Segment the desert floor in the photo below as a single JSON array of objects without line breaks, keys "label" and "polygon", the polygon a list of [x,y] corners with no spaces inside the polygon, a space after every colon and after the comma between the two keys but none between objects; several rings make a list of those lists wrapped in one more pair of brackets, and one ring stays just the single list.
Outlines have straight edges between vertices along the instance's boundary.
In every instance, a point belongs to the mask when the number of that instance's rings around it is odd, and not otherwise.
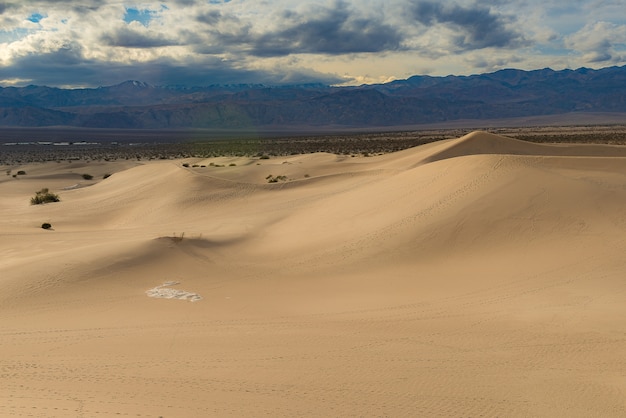
[{"label": "desert floor", "polygon": [[[626,417],[626,146],[533,144],[478,131],[463,137],[367,158],[318,153],[268,159],[227,157],[143,162],[53,162],[1,168],[0,187],[0,416],[5,417],[413,416],[516,417]],[[29,205],[34,192],[45,187],[61,196],[59,203]],[[43,221],[53,224],[50,230],[41,229]]]}]

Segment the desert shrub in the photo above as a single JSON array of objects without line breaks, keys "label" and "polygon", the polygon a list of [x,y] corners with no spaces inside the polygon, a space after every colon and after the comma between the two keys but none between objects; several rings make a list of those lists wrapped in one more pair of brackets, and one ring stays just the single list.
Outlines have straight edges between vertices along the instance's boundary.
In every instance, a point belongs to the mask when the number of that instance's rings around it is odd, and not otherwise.
[{"label": "desert shrub", "polygon": [[186,168],[190,167],[189,166],[189,163],[183,163],[182,166]]},{"label": "desert shrub", "polygon": [[39,191],[37,191],[35,196],[31,198],[31,205],[41,204],[55,202],[60,202],[59,196],[53,193],[49,192],[49,188],[43,188]]},{"label": "desert shrub", "polygon": [[17,172],[17,175],[26,175],[26,172],[22,170],[21,170]]},{"label": "desert shrub", "polygon": [[103,175],[103,179],[105,179],[109,178],[112,174],[108,173]]},{"label": "desert shrub", "polygon": [[51,224],[46,222],[41,225],[41,228],[45,229],[49,229],[53,226]]},{"label": "desert shrub", "polygon": [[267,155],[262,155],[261,154],[260,159],[264,160],[269,159],[271,158]]},{"label": "desert shrub", "polygon": [[236,164],[234,163],[230,163],[229,166],[232,167],[236,166]]},{"label": "desert shrub", "polygon": [[93,178],[93,176],[89,174],[82,174],[83,179],[88,180],[92,180]]},{"label": "desert shrub", "polygon": [[266,177],[266,179],[268,182],[269,183],[276,183],[279,181],[287,181],[287,176],[281,175],[275,177],[272,175],[270,175]]}]

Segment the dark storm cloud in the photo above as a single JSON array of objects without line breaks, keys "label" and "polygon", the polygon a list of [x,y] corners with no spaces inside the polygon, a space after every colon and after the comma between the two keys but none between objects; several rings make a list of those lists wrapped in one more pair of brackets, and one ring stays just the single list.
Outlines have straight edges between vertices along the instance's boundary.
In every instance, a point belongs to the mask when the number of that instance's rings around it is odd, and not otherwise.
[{"label": "dark storm cloud", "polygon": [[101,36],[101,42],[106,45],[110,46],[132,48],[149,48],[178,45],[178,42],[166,38],[161,35],[155,35],[151,36],[126,28],[121,28],[116,31],[107,33]]},{"label": "dark storm cloud", "polygon": [[205,13],[197,15],[196,18],[197,21],[209,25],[215,25],[219,23],[222,18],[222,13],[216,10],[212,11]]},{"label": "dark storm cloud", "polygon": [[174,4],[175,3],[182,6],[190,6],[200,3],[196,0],[174,0]]},{"label": "dark storm cloud", "polygon": [[216,58],[207,58],[203,61],[192,64],[177,62],[171,59],[161,59],[147,62],[126,64],[97,61],[84,58],[79,48],[68,47],[51,53],[24,56],[15,60],[13,65],[0,67],[0,79],[9,79],[20,73],[21,79],[32,80],[32,84],[52,86],[66,86],[70,83],[76,86],[100,86],[113,85],[128,80],[140,80],[155,85],[171,85],[202,86],[218,84],[258,83],[272,85],[291,83],[311,83],[316,82],[331,84],[339,82],[340,78],[305,70],[293,70],[286,72],[274,72],[244,69],[239,63],[225,62]]},{"label": "dark storm cloud", "polygon": [[599,63],[608,62],[612,60],[613,60],[613,56],[608,52],[596,52],[592,54],[588,57],[588,62],[593,63]]},{"label": "dark storm cloud", "polygon": [[[303,14],[291,11],[283,11],[279,16],[281,29],[254,34],[249,25],[241,25],[235,33],[226,33],[213,30],[208,30],[216,46],[204,46],[209,51],[214,51],[216,47],[236,47],[258,57],[272,57],[303,53],[318,53],[334,55],[364,52],[380,52],[399,49],[402,37],[393,27],[385,23],[380,19],[359,17],[357,11],[348,9],[346,2],[337,2],[331,7],[316,7]],[[198,20],[210,25],[216,25],[219,21],[228,19],[234,21],[236,17],[224,16],[217,11],[198,17]]]},{"label": "dark storm cloud", "polygon": [[[280,31],[267,33],[254,40],[252,53],[259,56],[279,56],[294,53],[313,53],[336,54],[367,52],[378,52],[398,49],[402,40],[400,35],[394,28],[380,20],[370,18],[354,17],[356,12],[349,10],[345,2],[337,2],[333,8],[320,9],[317,16],[310,17],[291,12],[284,13],[284,21],[288,27]],[[296,21],[294,25],[289,25],[290,21]]]},{"label": "dark storm cloud", "polygon": [[465,7],[454,4],[448,6],[435,2],[425,1],[414,3],[412,9],[413,18],[424,25],[428,26],[439,23],[450,24],[460,31],[459,36],[455,37],[454,42],[456,46],[464,50],[480,49],[489,47],[506,48],[514,48],[524,45],[526,41],[521,33],[507,27],[508,18],[495,14],[489,9],[481,6]]},{"label": "dark storm cloud", "polygon": [[28,55],[17,59],[9,66],[4,66],[0,67],[0,79],[9,79],[19,74],[22,79],[32,80],[36,84],[44,84],[43,80],[51,86],[58,85],[65,85],[71,80],[81,80],[91,75],[90,65],[89,61],[85,61],[81,54],[80,47],[74,46],[68,46],[54,52]]},{"label": "dark storm cloud", "polygon": [[17,7],[16,6],[16,5],[12,3],[4,2],[0,2],[0,15],[1,15],[8,11],[9,9]]}]

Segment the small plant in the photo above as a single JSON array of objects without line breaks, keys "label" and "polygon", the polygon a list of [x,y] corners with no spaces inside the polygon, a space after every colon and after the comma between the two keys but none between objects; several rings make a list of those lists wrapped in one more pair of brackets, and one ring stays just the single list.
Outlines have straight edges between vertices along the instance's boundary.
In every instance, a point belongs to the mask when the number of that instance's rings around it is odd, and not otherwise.
[{"label": "small plant", "polygon": [[271,158],[267,155],[262,155],[261,154],[260,159],[265,160],[269,159]]},{"label": "small plant", "polygon": [[232,167],[236,166],[236,164],[234,163],[230,163],[229,166]]},{"label": "small plant", "polygon": [[189,163],[183,163],[182,166],[186,168],[188,168],[190,166]]},{"label": "small plant", "polygon": [[52,226],[51,224],[46,222],[45,224],[44,222],[41,226],[42,229],[46,229],[46,230],[51,228]]},{"label": "small plant", "polygon": [[21,170],[17,172],[17,175],[26,175],[26,172],[22,170]]},{"label": "small plant", "polygon": [[82,178],[86,180],[92,180],[93,178],[93,176],[89,174],[82,174]]},{"label": "small plant", "polygon": [[39,191],[37,191],[35,196],[31,198],[31,205],[41,204],[55,202],[60,202],[59,196],[53,193],[49,192],[49,188],[43,188]]},{"label": "small plant", "polygon": [[269,182],[267,183],[276,183],[279,181],[285,181],[288,179],[287,176],[281,175],[274,177],[273,175],[268,175],[265,179]]},{"label": "small plant", "polygon": [[109,178],[112,174],[108,173],[103,175],[103,179],[105,179]]}]

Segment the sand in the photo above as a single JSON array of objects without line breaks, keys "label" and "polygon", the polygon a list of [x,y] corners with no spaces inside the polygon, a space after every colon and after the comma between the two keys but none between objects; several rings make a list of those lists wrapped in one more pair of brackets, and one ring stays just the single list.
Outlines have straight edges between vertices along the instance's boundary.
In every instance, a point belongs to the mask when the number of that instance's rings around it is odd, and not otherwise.
[{"label": "sand", "polygon": [[[5,417],[413,416],[554,417],[626,417],[626,148],[617,146],[536,145],[479,131],[463,137],[370,158],[315,154],[260,159],[234,158],[140,162],[54,162],[2,168],[27,171],[24,176],[0,178],[0,416]],[[31,206],[29,200],[43,186],[60,195],[61,202]],[[79,175],[86,172],[95,176],[89,182]],[[268,176],[284,178],[268,184]],[[207,167],[182,167],[183,162]]]}]

